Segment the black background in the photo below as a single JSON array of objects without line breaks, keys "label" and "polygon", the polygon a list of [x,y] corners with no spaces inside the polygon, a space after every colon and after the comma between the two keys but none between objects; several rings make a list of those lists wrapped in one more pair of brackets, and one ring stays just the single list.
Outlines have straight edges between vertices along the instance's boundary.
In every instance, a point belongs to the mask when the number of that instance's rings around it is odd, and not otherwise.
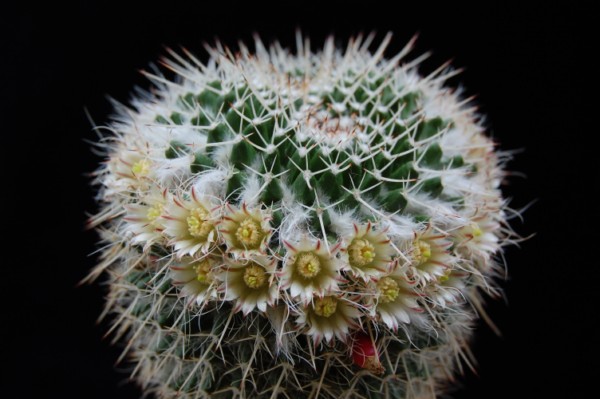
[{"label": "black background", "polygon": [[433,49],[433,56],[422,66],[425,73],[452,57],[454,65],[466,70],[453,84],[463,83],[469,94],[477,94],[481,111],[489,116],[488,127],[503,150],[523,149],[509,168],[528,177],[510,176],[505,192],[516,209],[538,200],[525,214],[525,224],[515,221],[515,229],[523,235],[538,234],[518,248],[507,249],[510,280],[505,284],[508,304],[496,303],[488,308],[504,335],[497,337],[486,326],[480,326],[473,350],[479,361],[477,376],[470,373],[456,381],[456,398],[529,396],[574,397],[595,386],[593,378],[598,374],[598,316],[597,206],[598,202],[597,149],[589,140],[598,133],[595,89],[597,69],[590,57],[598,51],[592,46],[593,12],[575,4],[527,6],[489,4],[474,6],[397,5],[397,11],[380,2],[282,2],[268,5],[246,2],[241,6],[227,0],[194,7],[168,2],[156,7],[145,3],[131,9],[122,5],[90,1],[67,6],[28,7],[3,14],[1,45],[1,121],[3,234],[1,326],[3,339],[0,358],[8,370],[0,378],[13,397],[136,398],[140,394],[113,365],[120,349],[101,339],[106,327],[94,325],[102,307],[103,288],[99,285],[75,287],[94,263],[94,233],[84,231],[85,213],[96,210],[86,175],[99,162],[84,141],[95,138],[84,112],[87,108],[97,124],[105,123],[111,110],[105,94],[126,103],[134,85],[150,86],[137,71],[164,54],[164,46],[184,46],[203,58],[202,42],[218,37],[231,46],[239,39],[249,42],[255,31],[266,41],[277,39],[292,47],[297,26],[311,37],[315,49],[330,32],[342,41],[359,32],[396,33],[387,55],[394,55],[416,31],[420,33],[415,55]]}]

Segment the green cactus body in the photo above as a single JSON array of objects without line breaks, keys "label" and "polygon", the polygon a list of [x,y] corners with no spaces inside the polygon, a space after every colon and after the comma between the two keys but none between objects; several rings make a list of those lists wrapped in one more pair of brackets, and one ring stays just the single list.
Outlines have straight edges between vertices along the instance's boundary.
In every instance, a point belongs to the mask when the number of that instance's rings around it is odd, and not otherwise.
[{"label": "green cactus body", "polygon": [[113,314],[113,335],[127,343],[125,352],[135,364],[133,375],[146,391],[160,398],[260,398],[293,397],[351,398],[434,397],[469,355],[468,344],[482,291],[499,290],[489,286],[500,267],[494,259],[509,236],[499,184],[502,177],[501,163],[474,110],[458,93],[442,85],[455,72],[443,68],[424,78],[418,75],[415,62],[402,63],[413,42],[393,59],[383,58],[386,41],[372,54],[361,39],[350,41],[345,51],[337,50],[330,39],[321,52],[313,53],[301,39],[296,56],[276,45],[267,49],[258,41],[253,55],[244,46],[236,56],[220,46],[210,51],[208,64],[175,53],[164,63],[180,77],[175,83],[148,73],[157,90],[134,101],[131,108],[121,108],[110,126],[115,135],[105,144],[108,160],[97,175],[103,209],[94,219],[106,245],[103,257],[92,278],[106,271],[110,285],[106,314]]}]

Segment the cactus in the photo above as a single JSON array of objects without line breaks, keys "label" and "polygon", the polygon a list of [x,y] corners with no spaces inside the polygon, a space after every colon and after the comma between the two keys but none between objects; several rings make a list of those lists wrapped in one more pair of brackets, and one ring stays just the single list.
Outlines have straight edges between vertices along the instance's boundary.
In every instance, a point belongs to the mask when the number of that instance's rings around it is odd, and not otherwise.
[{"label": "cactus", "polygon": [[343,51],[327,40],[321,52],[311,52],[308,41],[299,36],[296,55],[276,44],[267,48],[257,39],[253,54],[243,44],[235,54],[221,44],[209,49],[208,63],[171,50],[162,64],[177,77],[171,81],[159,73],[145,73],[155,86],[151,92],[140,92],[129,107],[118,104],[107,135],[98,145],[108,158],[95,175],[102,209],[90,222],[101,234],[103,253],[89,279],[108,276],[107,314],[112,316],[112,337],[126,343],[123,354],[133,363],[132,376],[146,392],[160,398],[403,398],[432,397],[444,391],[450,378],[472,362],[468,344],[485,296],[502,293],[494,281],[502,274],[498,254],[514,235],[506,222],[507,207],[499,188],[507,155],[496,152],[470,99],[443,85],[458,72],[445,65],[424,78],[416,72],[422,57],[405,62],[414,40],[392,59],[383,57],[389,36],[371,53],[372,37],[351,39]]}]

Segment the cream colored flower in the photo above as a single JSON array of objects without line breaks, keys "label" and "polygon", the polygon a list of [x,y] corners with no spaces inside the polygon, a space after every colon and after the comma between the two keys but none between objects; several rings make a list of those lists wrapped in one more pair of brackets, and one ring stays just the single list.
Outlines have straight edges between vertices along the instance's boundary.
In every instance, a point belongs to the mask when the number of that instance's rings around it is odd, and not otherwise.
[{"label": "cream colored flower", "polygon": [[424,291],[426,298],[427,298],[436,305],[444,307],[465,299],[462,297],[465,289],[465,278],[469,275],[466,271],[448,269],[446,272],[435,281],[425,286]]},{"label": "cream colored flower", "polygon": [[316,298],[309,304],[304,307],[296,321],[298,325],[307,327],[306,334],[312,337],[315,346],[319,344],[324,339],[326,343],[331,343],[334,337],[344,342],[348,337],[350,329],[357,328],[359,319],[361,314],[356,304],[346,297],[334,295],[328,295],[321,298]]},{"label": "cream colored flower", "polygon": [[371,307],[379,316],[382,322],[391,329],[395,331],[398,329],[399,323],[407,324],[411,323],[411,319],[418,316],[421,311],[417,302],[418,295],[415,290],[416,282],[409,279],[404,270],[397,266],[391,273],[381,278],[376,282],[370,282],[370,289],[373,293]]},{"label": "cream colored flower", "polygon": [[501,230],[501,225],[488,214],[477,215],[471,219],[471,222],[455,232],[453,235],[456,243],[457,252],[467,258],[471,258],[475,257],[480,263],[487,264],[491,257],[500,250],[500,239],[498,235]]},{"label": "cream colored flower", "polygon": [[328,292],[334,292],[338,287],[338,282],[341,278],[340,274],[341,262],[335,257],[340,245],[337,245],[328,251],[325,247],[319,240],[313,241],[303,237],[299,243],[293,245],[284,240],[284,243],[288,249],[281,274],[282,288],[289,288],[290,294],[293,298],[299,298],[305,303],[310,302],[314,296],[321,296]]},{"label": "cream colored flower", "polygon": [[365,281],[376,279],[389,271],[392,264],[392,257],[395,251],[385,233],[380,231],[374,231],[370,222],[365,225],[358,225],[354,224],[354,234],[346,240],[347,244],[343,250],[347,256],[347,269],[355,276],[359,277]]},{"label": "cream colored flower", "polygon": [[235,208],[228,204],[227,207],[227,213],[223,218],[218,230],[222,233],[229,252],[238,257],[246,257],[255,254],[265,253],[271,234],[271,229],[269,221],[269,216],[259,208],[249,210],[244,203],[241,209]]},{"label": "cream colored flower", "polygon": [[173,285],[180,287],[180,295],[187,298],[189,303],[195,301],[199,306],[206,302],[217,298],[217,289],[220,283],[217,277],[223,264],[223,257],[219,254],[209,254],[200,259],[196,259],[186,256],[176,261],[171,267],[171,276]]},{"label": "cream colored flower", "polygon": [[410,270],[416,277],[418,281],[424,284],[436,280],[445,274],[447,270],[451,269],[456,260],[449,252],[449,248],[452,246],[452,242],[447,239],[445,235],[434,231],[429,227],[422,232],[415,235],[415,238],[408,249],[408,255],[411,260]]},{"label": "cream colored flower", "polygon": [[186,255],[194,256],[200,249],[204,254],[208,253],[210,248],[215,244],[218,238],[218,233],[216,227],[219,207],[216,207],[205,198],[198,196],[193,188],[190,195],[185,195],[184,198],[175,198],[166,205],[165,209],[164,224],[165,228],[164,232],[170,239],[169,243],[174,246],[175,251],[179,257]]},{"label": "cream colored flower", "polygon": [[152,160],[140,151],[132,150],[122,150],[110,159],[108,163],[108,168],[116,178],[110,185],[110,189],[119,192],[128,192],[134,190],[147,188],[149,182],[155,175],[155,170]]},{"label": "cream colored flower", "polygon": [[277,282],[275,280],[276,259],[261,255],[253,255],[249,259],[234,261],[228,261],[220,276],[224,283],[221,288],[224,294],[224,300],[236,300],[235,311],[242,311],[245,316],[256,308],[265,313],[267,309],[267,305],[272,306],[277,298],[278,292]]},{"label": "cream colored flower", "polygon": [[127,215],[124,219],[127,223],[125,229],[133,234],[132,242],[138,244],[144,244],[144,250],[147,250],[152,244],[163,239],[162,232],[164,228],[163,222],[164,222],[163,216],[168,194],[166,190],[161,191],[154,185],[149,192],[141,198],[139,202],[126,205]]}]

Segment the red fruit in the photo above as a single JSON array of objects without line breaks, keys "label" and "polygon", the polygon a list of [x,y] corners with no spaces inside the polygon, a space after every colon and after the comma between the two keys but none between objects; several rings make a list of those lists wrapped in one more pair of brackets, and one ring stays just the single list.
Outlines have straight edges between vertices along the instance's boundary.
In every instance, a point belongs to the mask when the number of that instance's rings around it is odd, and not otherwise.
[{"label": "red fruit", "polygon": [[375,343],[368,335],[361,333],[354,335],[352,350],[352,359],[354,363],[360,367],[368,370],[375,374],[383,374],[385,370],[381,364]]}]

